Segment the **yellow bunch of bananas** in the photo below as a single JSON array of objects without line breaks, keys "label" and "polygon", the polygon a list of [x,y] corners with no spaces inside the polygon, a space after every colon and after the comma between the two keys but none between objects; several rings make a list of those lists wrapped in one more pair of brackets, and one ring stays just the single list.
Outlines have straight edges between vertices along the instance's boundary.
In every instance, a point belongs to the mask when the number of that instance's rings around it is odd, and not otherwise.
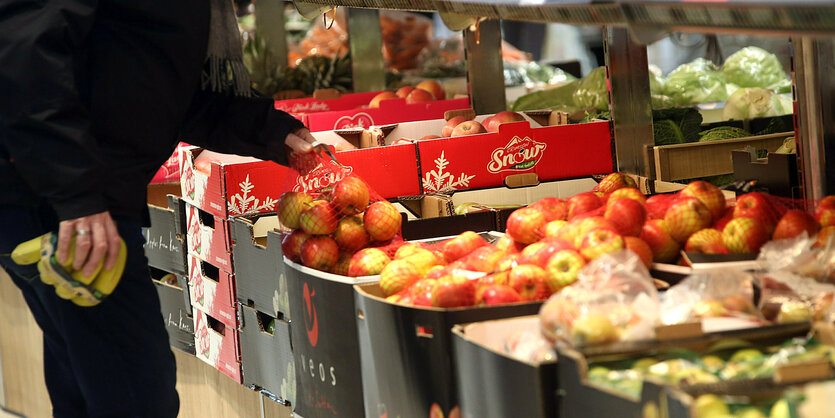
[{"label": "yellow bunch of bananas", "polygon": [[87,307],[96,305],[113,292],[120,280],[125,266],[127,251],[124,241],[120,239],[120,245],[116,263],[113,268],[108,270],[103,268],[104,260],[100,262],[92,275],[84,276],[81,270],[74,270],[72,266],[75,249],[75,238],[72,239],[68,260],[64,263],[59,263],[55,253],[57,246],[57,234],[48,233],[20,244],[13,251],[11,257],[13,261],[19,265],[37,264],[41,280],[46,284],[54,286],[57,295],[64,299],[70,300],[77,305]]}]

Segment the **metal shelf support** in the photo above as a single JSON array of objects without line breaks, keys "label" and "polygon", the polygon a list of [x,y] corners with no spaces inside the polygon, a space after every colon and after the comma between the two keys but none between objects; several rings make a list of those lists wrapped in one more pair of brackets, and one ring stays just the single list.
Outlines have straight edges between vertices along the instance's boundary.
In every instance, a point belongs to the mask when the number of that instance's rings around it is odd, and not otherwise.
[{"label": "metal shelf support", "polygon": [[604,33],[604,46],[606,53],[607,74],[610,85],[610,107],[613,123],[616,162],[618,171],[654,178],[654,169],[651,158],[651,149],[654,144],[652,125],[652,113],[646,47],[633,41],[625,28],[605,28]]},{"label": "metal shelf support", "polygon": [[386,86],[384,63],[382,53],[382,37],[381,32],[379,10],[371,9],[348,8],[346,11],[352,67],[353,80],[355,92],[362,92],[384,90]]},{"label": "metal shelf support", "polygon": [[472,106],[476,114],[497,113],[507,109],[504,86],[503,64],[501,52],[501,29],[499,20],[484,20],[479,23],[476,31],[464,29],[465,48],[467,67],[468,88]]}]

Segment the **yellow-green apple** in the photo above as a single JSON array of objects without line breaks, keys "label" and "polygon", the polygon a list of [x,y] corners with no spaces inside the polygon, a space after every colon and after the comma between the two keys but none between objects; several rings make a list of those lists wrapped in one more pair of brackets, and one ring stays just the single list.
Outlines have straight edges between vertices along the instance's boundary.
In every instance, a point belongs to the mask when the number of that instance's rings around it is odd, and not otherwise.
[{"label": "yellow-green apple", "polygon": [[280,223],[287,228],[296,229],[300,227],[300,216],[303,210],[305,210],[313,200],[313,196],[302,192],[284,192],[279,199],[277,207],[277,214]]},{"label": "yellow-green apple", "polygon": [[640,238],[647,243],[652,250],[653,254],[653,261],[657,262],[666,263],[672,262],[678,257],[680,246],[668,233],[663,219],[651,219],[644,224]]},{"label": "yellow-green apple", "polygon": [[447,263],[451,263],[461,258],[466,256],[482,246],[489,245],[480,235],[472,231],[467,231],[443,243],[441,251],[442,252]]},{"label": "yellow-green apple", "polygon": [[669,208],[679,197],[675,194],[657,194],[646,199],[647,219],[664,219],[666,213]]},{"label": "yellow-green apple", "polygon": [[684,248],[685,252],[691,252],[709,254],[727,254],[728,251],[725,245],[722,232],[712,228],[705,228],[693,234],[687,241]]},{"label": "yellow-green apple", "polygon": [[559,220],[566,220],[568,212],[568,208],[564,200],[553,197],[548,197],[539,200],[530,206],[543,212],[548,222]]},{"label": "yellow-green apple", "polygon": [[411,297],[410,297],[408,289],[404,289],[404,290],[396,294],[388,296],[384,299],[388,302],[402,305],[411,305],[412,303]]},{"label": "yellow-green apple", "polygon": [[403,261],[412,265],[417,270],[420,277],[424,277],[431,268],[437,265],[445,264],[441,257],[441,255],[429,250],[423,249],[419,249],[414,253],[398,261]]},{"label": "yellow-green apple", "polygon": [[653,259],[653,254],[652,250],[646,242],[639,238],[631,236],[626,236],[624,239],[625,248],[636,254],[645,266],[649,269],[651,266]]},{"label": "yellow-green apple", "polygon": [[424,278],[417,281],[408,288],[408,291],[414,305],[419,306],[432,306],[432,293],[437,282],[437,280]]},{"label": "yellow-green apple", "polygon": [[525,246],[525,243],[519,243],[514,240],[509,234],[505,234],[497,240],[495,244],[497,248],[509,254],[520,253]]},{"label": "yellow-green apple", "polygon": [[538,241],[543,235],[544,227],[547,222],[546,216],[541,210],[534,208],[527,207],[518,209],[511,213],[507,221],[507,233],[516,241],[525,244],[529,244]]},{"label": "yellow-green apple", "polygon": [[487,133],[486,129],[479,122],[470,120],[461,123],[456,126],[451,133],[451,137],[459,137],[469,135],[473,135]]},{"label": "yellow-green apple", "polygon": [[521,253],[516,253],[514,254],[508,254],[498,261],[496,264],[494,271],[498,272],[509,271],[514,267],[520,264],[522,257]]},{"label": "yellow-green apple", "polygon": [[508,277],[509,286],[516,290],[524,301],[546,300],[551,293],[545,281],[549,274],[541,267],[529,264],[521,264],[511,270]]},{"label": "yellow-green apple", "polygon": [[314,235],[326,235],[335,232],[338,220],[338,213],[335,209],[329,202],[322,200],[317,200],[310,203],[306,209],[301,212],[299,219],[300,228],[309,234]]},{"label": "yellow-green apple", "polygon": [[566,225],[568,221],[562,220],[555,220],[547,223],[544,228],[544,234],[543,234],[545,238],[558,238],[558,233],[562,227]]},{"label": "yellow-green apple", "polygon": [[463,277],[453,276],[438,278],[432,293],[432,306],[444,308],[464,307],[475,305],[475,282]]},{"label": "yellow-green apple", "polygon": [[338,222],[336,230],[332,236],[341,250],[348,252],[353,253],[365,247],[370,242],[370,237],[363,226],[361,218],[357,216],[346,216]]},{"label": "yellow-green apple", "polygon": [[352,215],[362,213],[369,206],[369,191],[368,187],[364,181],[355,176],[348,176],[336,184],[333,190],[331,198],[331,203],[335,209],[346,215]]},{"label": "yellow-green apple", "polygon": [[628,198],[619,198],[611,199],[607,201],[604,218],[611,222],[619,233],[625,236],[639,236],[646,218],[646,210],[644,206],[636,200]]},{"label": "yellow-green apple", "polygon": [[552,293],[557,292],[566,286],[573,284],[577,280],[578,272],[586,265],[585,260],[581,254],[574,250],[570,249],[566,249],[557,252],[552,255],[547,262],[546,267],[547,274],[546,283]]},{"label": "yellow-green apple", "polygon": [[409,242],[400,246],[396,251],[393,258],[396,259],[401,259],[406,257],[415,253],[421,249],[428,249],[428,244],[421,242]]},{"label": "yellow-green apple", "polygon": [[391,261],[388,255],[383,251],[377,248],[366,248],[359,251],[352,256],[349,264],[348,275],[352,277],[368,276],[380,274],[384,267]]},{"label": "yellow-green apple", "polygon": [[363,223],[367,231],[373,240],[380,241],[386,241],[393,238],[396,234],[400,232],[402,217],[395,207],[387,201],[379,201],[371,204],[365,211],[363,218]]},{"label": "yellow-green apple", "polygon": [[[610,193],[618,189],[628,187],[635,187],[634,181],[630,177],[625,174],[615,172],[608,175],[601,180],[597,187],[597,191],[606,194]],[[632,180],[632,185],[630,186],[628,182],[630,180]]]},{"label": "yellow-green apple", "polygon": [[769,235],[764,226],[757,220],[753,218],[743,217],[732,219],[723,230],[723,240],[729,252],[733,254],[746,253],[756,253],[764,243],[768,241]]},{"label": "yellow-green apple", "polygon": [[588,312],[581,315],[574,320],[572,324],[571,335],[573,341],[579,345],[584,345],[608,343],[616,341],[619,337],[617,328],[609,317],[601,313],[593,312]]},{"label": "yellow-green apple", "polygon": [[689,197],[682,197],[674,203],[667,211],[664,218],[666,227],[671,237],[680,243],[684,243],[694,233],[711,225],[712,219],[709,209],[698,199]]},{"label": "yellow-green apple", "polygon": [[680,197],[690,197],[695,198],[702,202],[709,210],[713,219],[720,219],[724,213],[726,204],[724,195],[718,187],[705,181],[698,180],[689,183],[686,187],[679,192]]},{"label": "yellow-green apple", "polygon": [[444,137],[448,137],[452,136],[452,133],[456,126],[460,124],[469,120],[471,120],[463,116],[454,116],[447,121],[442,129],[441,136]]},{"label": "yellow-green apple", "polygon": [[339,250],[335,241],[331,238],[327,236],[313,236],[304,241],[302,245],[300,256],[303,265],[312,268],[323,271],[329,271],[338,260],[339,254]]},{"label": "yellow-green apple", "polygon": [[434,95],[430,92],[419,88],[416,88],[407,95],[406,100],[406,104],[412,104],[428,102],[435,101]]},{"label": "yellow-green apple", "polygon": [[342,252],[340,253],[337,261],[331,269],[330,272],[338,275],[347,276],[349,271],[350,263],[353,253]]},{"label": "yellow-green apple", "polygon": [[437,81],[433,80],[426,80],[417,84],[416,88],[428,91],[428,92],[432,93],[433,97],[439,100],[445,100],[446,96],[445,92],[441,85]]},{"label": "yellow-green apple", "polygon": [[707,318],[720,317],[725,315],[727,311],[724,305],[721,301],[713,299],[708,299],[706,300],[702,300],[696,303],[693,307],[693,314],[699,318]]},{"label": "yellow-green apple", "polygon": [[835,225],[835,196],[826,196],[817,204],[815,211],[815,220],[823,227],[831,226]]},{"label": "yellow-green apple", "polygon": [[835,232],[835,226],[826,226],[821,229],[817,234],[817,238],[815,243],[814,243],[813,247],[818,248],[822,248],[826,246],[830,238]]},{"label": "yellow-green apple", "polygon": [[484,125],[488,132],[498,132],[499,126],[504,123],[518,122],[527,120],[522,115],[516,112],[508,111],[502,111],[489,118],[489,122],[485,121]]},{"label": "yellow-green apple", "polygon": [[405,98],[416,88],[412,86],[406,86],[399,88],[395,93],[397,97],[406,99]]},{"label": "yellow-green apple", "polygon": [[811,215],[802,210],[790,210],[785,213],[777,224],[773,236],[775,240],[791,238],[795,237],[806,231],[809,237],[814,237],[820,229],[820,226]]},{"label": "yellow-green apple", "polygon": [[734,218],[746,217],[757,220],[766,230],[770,236],[773,232],[777,222],[777,215],[772,206],[769,200],[769,196],[760,192],[751,192],[738,197],[734,209]]},{"label": "yellow-green apple", "polygon": [[579,252],[588,260],[593,260],[604,254],[619,251],[624,249],[624,242],[622,237],[616,230],[609,228],[598,228],[592,230],[585,235]]},{"label": "yellow-green apple", "polygon": [[[507,269],[506,271],[501,271],[491,274],[482,277],[478,279],[477,284],[479,286],[494,285],[492,284],[503,285],[508,285],[509,281],[508,282],[509,274],[511,269]],[[513,265],[514,268],[517,265]]]},{"label": "yellow-green apple", "polygon": [[633,199],[637,201],[643,205],[646,205],[646,198],[644,194],[640,192],[637,188],[629,187],[626,187],[615,190],[608,195],[607,200],[612,200],[618,198],[628,198]]},{"label": "yellow-green apple", "polygon": [[468,270],[489,273],[494,271],[499,261],[508,254],[491,245],[485,245],[473,251],[463,259],[466,265]]},{"label": "yellow-green apple", "polygon": [[575,249],[580,249],[582,245],[582,242],[588,232],[594,229],[601,228],[606,228],[615,229],[614,224],[610,221],[601,216],[594,216],[570,223],[574,224],[573,239],[572,243],[574,244]]},{"label": "yellow-green apple", "polygon": [[521,301],[523,300],[519,293],[513,288],[507,285],[495,284],[478,287],[476,291],[476,304],[490,306],[522,302]]},{"label": "yellow-green apple", "polygon": [[574,249],[574,246],[570,243],[560,239],[553,238],[531,244],[523,250],[521,260],[520,258],[521,263],[532,264],[537,265],[544,268],[552,255],[559,251],[567,249]]},{"label": "yellow-green apple", "polygon": [[385,91],[387,92],[382,92],[378,94],[371,100],[369,104],[369,108],[379,108],[381,102],[385,100],[398,99],[398,95],[392,92]]},{"label": "yellow-green apple", "polygon": [[590,212],[601,207],[603,203],[599,197],[593,193],[589,192],[583,192],[572,197],[567,200],[568,210],[567,220],[571,220],[579,215]]},{"label": "yellow-green apple", "polygon": [[390,262],[384,267],[380,273],[380,287],[386,297],[399,292],[404,289],[408,288],[412,284],[421,278],[416,267],[410,263],[404,260],[395,260]]},{"label": "yellow-green apple", "polygon": [[285,233],[282,238],[282,254],[293,261],[299,261],[302,245],[311,235],[298,228],[289,234]]}]

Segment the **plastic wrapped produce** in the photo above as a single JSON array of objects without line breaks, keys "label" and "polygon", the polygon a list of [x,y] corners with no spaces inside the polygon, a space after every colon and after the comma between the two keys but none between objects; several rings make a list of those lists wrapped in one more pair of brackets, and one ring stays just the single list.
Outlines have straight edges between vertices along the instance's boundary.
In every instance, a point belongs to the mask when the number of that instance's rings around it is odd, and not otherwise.
[{"label": "plastic wrapped produce", "polygon": [[737,270],[725,269],[718,271],[694,274],[671,288],[661,296],[661,322],[665,324],[675,324],[709,318],[732,317],[759,320],[759,314],[754,305],[754,278],[751,274]]}]

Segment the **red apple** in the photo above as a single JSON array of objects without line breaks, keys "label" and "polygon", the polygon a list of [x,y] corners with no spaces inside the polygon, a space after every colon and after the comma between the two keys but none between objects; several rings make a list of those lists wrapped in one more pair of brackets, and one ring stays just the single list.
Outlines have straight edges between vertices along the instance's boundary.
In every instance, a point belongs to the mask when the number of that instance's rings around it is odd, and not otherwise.
[{"label": "red apple", "polygon": [[387,92],[382,92],[378,94],[373,98],[369,104],[369,108],[380,108],[380,103],[384,100],[397,99],[398,95],[392,92],[385,91]]},{"label": "red apple", "polygon": [[679,192],[679,195],[683,197],[690,197],[695,198],[702,202],[709,210],[713,219],[716,220],[722,217],[725,211],[726,204],[723,192],[716,186],[703,180],[698,180],[689,183],[686,187]]},{"label": "red apple", "polygon": [[349,266],[348,275],[354,277],[375,275],[379,274],[387,264],[391,261],[387,254],[378,248],[367,248],[359,251],[352,256]]},{"label": "red apple", "polygon": [[646,210],[644,206],[636,200],[628,198],[616,198],[607,200],[604,218],[610,221],[618,232],[625,236],[639,236],[646,218]]},{"label": "red apple", "polygon": [[544,268],[552,255],[562,250],[569,249],[574,249],[574,246],[570,243],[564,240],[554,238],[547,241],[541,241],[528,245],[522,252],[521,262],[527,264],[533,264]]},{"label": "red apple", "polygon": [[398,89],[395,94],[400,98],[404,98],[404,99],[416,88],[412,86],[405,86]]},{"label": "red apple", "polygon": [[764,226],[757,219],[746,217],[739,217],[730,221],[725,227],[723,231],[723,240],[729,252],[733,254],[746,253],[756,253],[764,243],[768,241],[769,235]]},{"label": "red apple", "polygon": [[403,261],[413,266],[417,270],[419,277],[424,277],[433,266],[445,264],[440,254],[436,254],[435,252],[424,249],[419,249],[414,253],[398,261]]},{"label": "red apple", "polygon": [[384,267],[380,273],[380,280],[379,284],[382,291],[385,296],[389,296],[395,294],[408,287],[421,278],[416,266],[404,260],[395,260],[390,262]]},{"label": "red apple", "polygon": [[451,133],[451,137],[457,137],[487,133],[486,129],[478,122],[474,121],[465,121],[456,126]]},{"label": "red apple", "polygon": [[409,242],[399,246],[394,255],[394,259],[402,259],[416,253],[422,249],[428,249],[428,245],[422,242]]},{"label": "red apple", "polygon": [[678,198],[678,194],[658,194],[650,197],[646,199],[647,219],[663,219],[668,209]]},{"label": "red apple", "polygon": [[523,115],[516,112],[508,111],[502,111],[489,118],[489,124],[486,120],[484,124],[488,132],[498,132],[499,126],[504,123],[509,123],[522,121],[526,120]]},{"label": "red apple", "polygon": [[311,202],[308,207],[300,213],[299,223],[302,229],[309,234],[314,235],[325,235],[333,233],[336,229],[338,218],[338,214],[334,207],[328,201],[320,200]]},{"label": "red apple", "polygon": [[715,220],[711,227],[721,232],[729,221],[733,219],[734,207],[727,207],[724,212],[721,218]]},{"label": "red apple", "polygon": [[432,293],[437,283],[437,281],[433,279],[420,279],[411,285],[408,289],[409,295],[411,296],[412,302],[415,306],[432,306]]},{"label": "red apple", "polygon": [[508,277],[509,285],[519,293],[523,300],[530,301],[545,300],[551,293],[545,281],[548,274],[544,269],[538,266],[527,264],[522,264],[512,269]]},{"label": "red apple", "polygon": [[433,80],[425,80],[417,85],[416,88],[425,90],[431,93],[435,99],[440,100],[445,100],[446,96],[445,92],[441,85],[437,81]]},{"label": "red apple", "polygon": [[655,262],[668,263],[673,262],[679,256],[679,244],[671,237],[667,231],[663,220],[659,219],[649,220],[644,224],[640,238],[647,243],[652,250],[653,254],[653,259]]},{"label": "red apple", "polygon": [[523,259],[521,253],[517,253],[513,254],[508,254],[506,255],[496,263],[494,272],[501,272],[508,271],[520,264],[521,264],[520,260]]},{"label": "red apple", "polygon": [[277,207],[277,214],[280,223],[286,227],[292,229],[296,229],[300,227],[300,216],[302,211],[306,209],[313,200],[313,196],[302,192],[284,192],[279,199]]},{"label": "red apple", "polygon": [[367,231],[373,240],[380,241],[386,241],[392,239],[396,234],[400,232],[402,219],[401,215],[393,205],[386,201],[379,201],[371,204],[365,211],[363,218],[363,223]]},{"label": "red apple", "polygon": [[578,215],[590,212],[600,207],[604,204],[599,197],[593,193],[589,192],[585,192],[575,195],[567,200],[568,210],[568,219],[569,221],[573,219]]},{"label": "red apple", "polygon": [[608,228],[599,228],[592,230],[585,235],[583,242],[580,248],[580,252],[587,260],[593,260],[604,254],[619,251],[624,248],[624,242],[622,237],[618,234],[616,230]]},{"label": "red apple", "polygon": [[406,98],[406,104],[412,104],[421,103],[435,101],[435,98],[432,93],[422,89],[416,88],[409,93]]},{"label": "red apple", "polygon": [[680,243],[684,243],[694,233],[711,225],[712,219],[709,209],[698,199],[689,197],[682,197],[674,203],[667,211],[664,218],[666,228],[672,238]]},{"label": "red apple", "polygon": [[340,220],[334,233],[333,237],[340,249],[347,252],[353,253],[365,247],[370,242],[370,237],[363,226],[361,218],[357,216],[349,216]]},{"label": "red apple", "polygon": [[462,277],[450,276],[438,278],[432,293],[432,305],[436,307],[448,308],[472,306],[475,302],[475,282]]},{"label": "red apple", "polygon": [[441,136],[444,137],[448,137],[452,136],[452,133],[456,126],[460,124],[469,120],[463,116],[454,116],[447,121],[442,129]]},{"label": "red apple", "polygon": [[639,238],[630,236],[626,236],[624,239],[625,248],[636,254],[645,266],[649,269],[651,266],[653,259],[653,254],[652,250],[646,242]]},{"label": "red apple", "polygon": [[329,271],[338,260],[339,254],[338,246],[332,238],[325,236],[313,236],[304,241],[301,248],[300,257],[303,265],[312,268],[323,271]]},{"label": "red apple", "polygon": [[[615,229],[616,231],[615,225],[610,221],[601,216],[594,216],[570,223],[574,225],[573,232],[570,234],[574,240],[570,241],[574,244],[575,249],[580,249],[583,241],[587,233],[594,229],[602,228]],[[568,240],[568,236],[561,236],[562,239]]]},{"label": "red apple", "polygon": [[342,213],[346,215],[352,215],[362,213],[368,207],[369,201],[369,191],[368,187],[364,181],[355,176],[348,176],[336,184],[332,193],[331,204]]},{"label": "red apple", "polygon": [[505,234],[497,240],[495,244],[497,248],[509,254],[513,254],[521,252],[525,246],[525,244],[516,242],[509,234]]},{"label": "red apple", "polygon": [[466,265],[468,270],[489,273],[494,271],[499,261],[508,254],[491,245],[485,245],[473,251],[463,259],[463,260]]},{"label": "red apple", "polygon": [[818,232],[816,241],[813,245],[813,247],[818,248],[825,248],[831,236],[835,234],[835,226],[825,226]]},{"label": "red apple", "polygon": [[507,221],[507,232],[515,241],[526,244],[529,244],[539,240],[543,235],[544,227],[547,222],[545,214],[541,211],[537,209],[528,207],[515,210],[510,216]]},{"label": "red apple", "polygon": [[521,295],[513,288],[507,285],[493,284],[495,285],[488,285],[478,288],[476,292],[476,304],[481,305],[481,304],[489,306],[500,305],[504,304],[517,303],[522,301]]},{"label": "red apple", "polygon": [[479,248],[483,246],[489,245],[489,243],[476,233],[472,231],[467,231],[443,243],[441,251],[442,252],[447,263],[451,263],[459,259],[468,255]]},{"label": "red apple", "polygon": [[568,208],[564,200],[553,197],[550,197],[541,199],[530,206],[543,212],[548,222],[556,220],[566,220],[568,212]]},{"label": "red apple", "polygon": [[555,220],[549,222],[545,225],[544,232],[544,238],[559,238],[559,232],[568,222],[564,220]]},{"label": "red apple", "polygon": [[549,290],[553,293],[557,292],[566,286],[573,284],[577,279],[578,273],[585,265],[585,260],[581,254],[574,250],[570,249],[566,249],[554,253],[549,259],[546,264],[546,270],[548,274],[546,280]]},{"label": "red apple", "polygon": [[835,196],[826,196],[817,204],[815,212],[815,220],[823,227],[835,225]]},{"label": "red apple", "polygon": [[636,188],[629,187],[625,187],[616,190],[610,193],[607,198],[607,202],[614,199],[619,198],[628,198],[633,199],[637,201],[643,205],[646,205],[646,198],[642,192]]},{"label": "red apple", "polygon": [[765,227],[768,234],[772,234],[777,222],[777,215],[774,210],[769,201],[769,196],[763,193],[757,192],[752,192],[743,195],[737,198],[733,218],[745,217],[757,220],[761,225]]},{"label": "red apple", "polygon": [[331,269],[330,272],[337,275],[348,276],[350,265],[350,261],[354,253],[346,253],[342,253],[341,252],[337,261]]},{"label": "red apple", "polygon": [[724,243],[722,232],[712,228],[708,228],[698,231],[689,237],[685,245],[684,250],[687,252],[691,252],[709,254],[727,254],[728,251]]},{"label": "red apple", "polygon": [[311,235],[300,229],[297,229],[288,234],[285,233],[282,238],[282,254],[293,261],[299,261],[302,245]]},{"label": "red apple", "polygon": [[820,225],[809,214],[802,210],[788,210],[783,216],[778,223],[773,234],[773,239],[777,240],[782,239],[793,238],[799,235],[805,230],[809,237],[814,237],[820,229]]}]

